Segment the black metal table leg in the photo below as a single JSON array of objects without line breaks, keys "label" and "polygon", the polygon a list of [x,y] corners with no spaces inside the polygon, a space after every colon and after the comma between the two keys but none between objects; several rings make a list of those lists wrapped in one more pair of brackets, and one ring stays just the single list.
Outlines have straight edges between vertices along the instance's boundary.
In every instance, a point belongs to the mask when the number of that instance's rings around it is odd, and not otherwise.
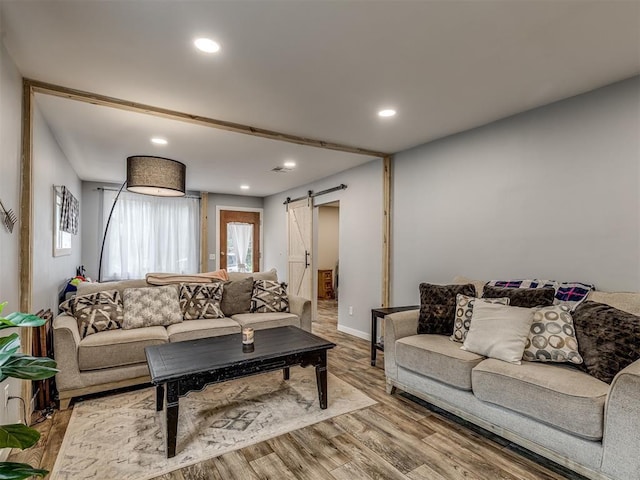
[{"label": "black metal table leg", "polygon": [[288,367],[283,369],[283,380],[287,381],[288,380],[290,379],[290,368]]},{"label": "black metal table leg", "polygon": [[179,411],[179,381],[167,382],[166,416],[167,434],[167,458],[171,458],[175,456],[176,452],[177,436],[177,430]]},{"label": "black metal table leg", "polygon": [[164,395],[164,385],[159,383],[156,387],[156,411],[160,411],[163,409]]},{"label": "black metal table leg", "polygon": [[372,312],[371,321],[371,366],[376,366],[376,357],[377,351],[376,347],[377,335],[377,318],[376,314]]},{"label": "black metal table leg", "polygon": [[320,407],[322,409],[326,409],[328,405],[327,377],[327,359],[326,350],[321,352],[321,362],[315,367],[316,371],[316,375],[318,392]]}]

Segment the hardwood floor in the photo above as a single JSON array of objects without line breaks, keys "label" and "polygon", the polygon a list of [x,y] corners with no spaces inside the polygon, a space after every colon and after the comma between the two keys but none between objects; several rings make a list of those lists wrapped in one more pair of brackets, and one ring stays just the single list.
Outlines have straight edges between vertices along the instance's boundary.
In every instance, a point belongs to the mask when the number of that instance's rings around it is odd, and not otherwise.
[{"label": "hardwood floor", "polygon": [[[386,395],[382,353],[379,353],[378,367],[370,367],[369,342],[338,332],[336,301],[319,301],[319,320],[313,324],[313,332],[338,344],[329,354],[329,371],[358,388],[377,401],[376,405],[331,419],[156,478],[156,480],[220,480],[238,479],[311,480],[368,480],[372,479],[409,480],[485,480],[490,479],[519,480],[554,480],[583,478],[545,461],[541,464],[533,460],[534,456],[518,454],[506,441],[494,436],[485,436],[476,428],[470,428],[454,420],[446,413],[431,410],[403,395]],[[49,470],[53,468],[70,416],[70,410],[63,412],[55,411],[52,416],[36,426],[43,436],[35,447],[11,456],[10,461],[25,461]]]}]

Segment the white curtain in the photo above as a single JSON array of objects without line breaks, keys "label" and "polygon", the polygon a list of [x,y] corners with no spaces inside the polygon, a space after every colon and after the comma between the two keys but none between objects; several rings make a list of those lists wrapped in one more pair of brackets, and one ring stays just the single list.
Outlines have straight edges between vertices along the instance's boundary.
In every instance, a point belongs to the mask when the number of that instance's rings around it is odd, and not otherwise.
[{"label": "white curtain", "polygon": [[[103,280],[144,278],[149,272],[197,273],[199,269],[199,198],[176,198],[158,197],[136,194],[123,191],[116,205],[107,235],[103,261]],[[103,203],[103,225],[105,225],[117,192],[104,190]]]},{"label": "white curtain", "polygon": [[240,223],[229,223],[227,227],[232,239],[235,255],[237,260],[238,272],[246,272],[247,268],[246,263],[248,254],[251,247],[251,242],[253,231],[253,225]]}]

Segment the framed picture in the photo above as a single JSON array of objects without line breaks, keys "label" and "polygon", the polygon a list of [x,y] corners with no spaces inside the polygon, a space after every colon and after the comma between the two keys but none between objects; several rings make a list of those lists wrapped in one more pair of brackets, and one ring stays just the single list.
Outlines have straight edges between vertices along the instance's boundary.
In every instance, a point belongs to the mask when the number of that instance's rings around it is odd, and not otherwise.
[{"label": "framed picture", "polygon": [[53,209],[53,257],[71,255],[72,245],[72,234],[61,229],[63,195],[62,188],[54,186],[53,190],[54,194]]}]

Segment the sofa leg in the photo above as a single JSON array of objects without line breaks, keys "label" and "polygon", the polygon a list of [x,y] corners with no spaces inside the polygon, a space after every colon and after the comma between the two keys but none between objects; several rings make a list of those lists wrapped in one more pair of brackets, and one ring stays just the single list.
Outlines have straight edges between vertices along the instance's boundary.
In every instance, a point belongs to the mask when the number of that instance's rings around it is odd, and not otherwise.
[{"label": "sofa leg", "polygon": [[389,382],[387,382],[386,385],[386,390],[387,394],[392,395],[396,392],[396,387]]},{"label": "sofa leg", "polygon": [[61,411],[66,410],[69,408],[72,398],[71,397],[69,398],[62,398],[58,401],[60,401],[60,409]]}]

